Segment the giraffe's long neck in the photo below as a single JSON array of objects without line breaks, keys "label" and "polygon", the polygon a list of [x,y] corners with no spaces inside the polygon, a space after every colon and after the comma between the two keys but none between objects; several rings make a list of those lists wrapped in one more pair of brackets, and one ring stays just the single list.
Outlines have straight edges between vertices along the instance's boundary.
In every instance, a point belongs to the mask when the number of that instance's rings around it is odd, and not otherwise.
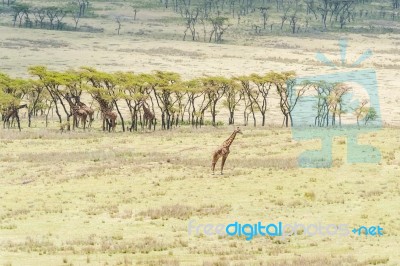
[{"label": "giraffe's long neck", "polygon": [[232,134],[223,144],[224,147],[229,147],[232,143],[234,140],[236,136],[237,132],[236,131],[232,133]]},{"label": "giraffe's long neck", "polygon": [[151,112],[144,104],[143,106],[144,112],[148,114],[151,114]]},{"label": "giraffe's long neck", "polygon": [[73,110],[73,112],[75,112],[77,108],[76,107],[73,103],[70,98],[66,98],[70,106],[71,110]]},{"label": "giraffe's long neck", "polygon": [[99,97],[98,100],[102,113],[108,113],[106,112],[110,111],[110,107],[109,109],[107,102],[103,99]]}]

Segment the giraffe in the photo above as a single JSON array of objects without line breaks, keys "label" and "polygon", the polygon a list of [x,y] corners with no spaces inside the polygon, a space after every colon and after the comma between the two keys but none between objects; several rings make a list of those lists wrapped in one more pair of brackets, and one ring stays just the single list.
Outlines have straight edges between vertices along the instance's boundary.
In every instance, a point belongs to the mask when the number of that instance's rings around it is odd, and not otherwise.
[{"label": "giraffe", "polygon": [[88,106],[84,103],[80,101],[80,96],[75,96],[75,101],[78,106],[87,113],[88,117],[89,117],[88,124],[88,128],[92,126],[91,125],[94,119],[94,110]]},{"label": "giraffe", "polygon": [[[3,129],[7,123],[7,128],[10,128],[10,124],[13,124],[14,119],[16,119],[18,125],[19,131],[21,131],[19,115],[18,113],[20,109],[25,108],[27,108],[27,104],[23,104],[23,105],[16,106],[12,106],[8,108],[3,116]],[[10,119],[12,119],[12,120],[10,123]]]},{"label": "giraffe", "polygon": [[149,109],[147,104],[143,99],[139,104],[139,108],[142,107],[144,112],[143,117],[144,122],[144,126],[147,126],[148,124],[150,131],[152,126],[154,123],[154,129],[155,131],[156,119],[154,113]]},{"label": "giraffe", "polygon": [[78,119],[81,119],[83,126],[84,130],[86,127],[86,125],[87,113],[76,104],[72,102],[71,97],[68,93],[65,96],[65,98],[68,102],[70,106],[71,112],[71,113],[73,116],[73,130],[78,124]]},{"label": "giraffe", "polygon": [[[109,132],[112,128],[112,131],[115,131],[117,115],[116,113],[112,111],[112,106],[109,106],[108,102],[102,98],[99,94],[95,94],[94,97],[95,100],[99,103],[103,121],[103,131],[107,130],[106,129],[105,124],[107,122],[107,126]],[[109,120],[111,121],[108,122],[108,119]]]},{"label": "giraffe", "polygon": [[234,140],[236,136],[237,133],[242,134],[242,132],[239,127],[237,127],[228,139],[223,142],[222,146],[221,146],[213,153],[212,166],[212,170],[214,175],[215,166],[218,160],[222,157],[221,168],[221,175],[223,174],[223,170],[225,162],[229,154],[230,153],[229,148]]}]

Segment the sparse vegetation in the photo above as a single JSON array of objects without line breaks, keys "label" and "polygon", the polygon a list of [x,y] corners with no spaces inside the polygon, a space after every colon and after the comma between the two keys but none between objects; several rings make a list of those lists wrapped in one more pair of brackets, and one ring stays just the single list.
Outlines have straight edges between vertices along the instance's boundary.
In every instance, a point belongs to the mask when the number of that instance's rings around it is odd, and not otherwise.
[{"label": "sparse vegetation", "polygon": [[[399,68],[399,1],[329,1],[329,6],[324,7],[325,1],[250,0],[246,1],[96,1],[69,1],[5,0],[0,3],[0,112],[3,120],[0,129],[0,265],[316,265],[398,265],[399,181],[397,177],[400,164],[397,75]],[[357,83],[308,83],[303,96],[318,97],[321,109],[313,108],[311,127],[337,127],[358,121],[360,129],[382,120],[383,126],[379,131],[359,133],[356,143],[372,145],[382,153],[379,164],[347,163],[348,141],[344,136],[332,139],[333,163],[329,169],[298,168],[298,157],[303,151],[320,149],[319,139],[294,140],[290,130],[292,107],[288,90],[294,78],[362,70],[366,68],[376,69],[380,109],[372,109],[370,103],[361,101],[351,109],[341,107],[341,103],[354,93],[354,99],[367,99],[365,92]],[[348,237],[322,236],[307,236],[302,229],[287,239],[257,236],[248,242],[243,237],[188,235],[188,223],[191,219],[198,224],[244,222],[282,222],[347,224],[351,227],[381,225],[384,229],[384,236],[352,235]],[[224,176],[211,176],[211,154],[238,124],[244,133],[236,139],[226,163]],[[85,130],[67,130],[83,126],[81,119],[75,119],[71,108],[82,103],[93,110],[93,125]],[[337,40],[344,37],[349,40],[345,58],[341,58]],[[368,48],[374,55],[358,66],[352,65]],[[333,64],[325,66],[313,56],[319,51]],[[102,113],[114,112],[117,124]],[[144,117],[144,105],[156,118]],[[120,18],[121,27],[118,35],[115,18]],[[343,7],[343,12],[338,12],[335,7]],[[71,95],[71,105],[65,97]]]}]

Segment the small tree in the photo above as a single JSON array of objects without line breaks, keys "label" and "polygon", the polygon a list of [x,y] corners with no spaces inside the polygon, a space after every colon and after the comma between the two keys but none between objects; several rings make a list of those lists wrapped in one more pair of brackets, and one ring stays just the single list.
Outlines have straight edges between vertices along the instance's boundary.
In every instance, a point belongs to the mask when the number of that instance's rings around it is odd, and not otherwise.
[{"label": "small tree", "polygon": [[227,107],[229,111],[229,115],[228,124],[231,125],[235,123],[234,118],[234,114],[236,110],[238,105],[242,99],[243,95],[241,92],[241,89],[239,84],[233,80],[231,80],[231,83],[226,92],[226,96],[223,105]]},{"label": "small tree", "polygon": [[228,18],[219,16],[215,18],[209,18],[210,21],[212,25],[212,30],[210,34],[209,42],[211,42],[214,35],[214,42],[217,43],[221,43],[222,41],[222,36],[227,29],[232,25],[228,24],[225,24],[228,22]]},{"label": "small tree", "polygon": [[19,27],[23,26],[22,25],[22,21],[24,17],[28,16],[29,11],[30,9],[30,5],[23,3],[15,3],[17,4],[13,4],[11,8],[12,8],[13,14],[13,25],[15,28],[17,19],[19,19]]},{"label": "small tree", "polygon": [[373,121],[377,119],[378,117],[378,115],[375,109],[376,108],[370,107],[369,106],[368,111],[364,119],[365,120],[365,124],[366,126],[369,121]]},{"label": "small tree", "polygon": [[120,35],[120,31],[122,26],[121,22],[121,18],[120,17],[116,17],[115,19],[118,26],[117,27],[115,30],[116,30],[118,35]]},{"label": "small tree", "polygon": [[267,73],[268,81],[274,85],[280,98],[280,102],[279,105],[282,113],[284,116],[283,123],[287,128],[289,125],[293,126],[292,113],[299,99],[309,88],[309,84],[305,83],[300,85],[300,89],[295,90],[296,81],[295,77],[295,73],[291,71],[285,72],[279,73],[273,72]]},{"label": "small tree", "polygon": [[54,7],[47,7],[46,10],[46,14],[49,20],[50,24],[50,29],[54,29],[54,20],[56,19],[57,15],[57,14],[59,11],[58,7],[52,6]]},{"label": "small tree", "polygon": [[34,9],[33,10],[33,14],[35,18],[35,25],[36,27],[39,22],[40,24],[40,28],[43,28],[44,22],[44,20],[46,16],[46,10],[43,8],[36,8]]},{"label": "small tree", "polygon": [[207,77],[202,79],[203,86],[205,87],[205,92],[210,102],[210,110],[212,118],[212,126],[216,126],[217,104],[225,94],[228,89],[230,88],[231,82],[230,80],[223,77],[219,77],[217,76],[215,77]]}]

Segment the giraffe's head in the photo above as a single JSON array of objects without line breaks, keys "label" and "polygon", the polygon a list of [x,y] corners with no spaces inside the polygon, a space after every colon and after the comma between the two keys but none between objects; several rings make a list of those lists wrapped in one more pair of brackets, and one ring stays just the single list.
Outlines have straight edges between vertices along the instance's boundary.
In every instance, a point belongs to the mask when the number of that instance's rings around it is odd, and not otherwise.
[{"label": "giraffe's head", "polygon": [[74,96],[74,98],[77,104],[78,103],[79,105],[80,101],[80,96],[78,95],[76,96]]},{"label": "giraffe's head", "polygon": [[141,99],[139,102],[138,106],[139,108],[143,106],[144,107],[148,107],[148,105],[146,101],[146,99]]},{"label": "giraffe's head", "polygon": [[235,131],[236,133],[243,134],[240,128],[238,126]]}]

